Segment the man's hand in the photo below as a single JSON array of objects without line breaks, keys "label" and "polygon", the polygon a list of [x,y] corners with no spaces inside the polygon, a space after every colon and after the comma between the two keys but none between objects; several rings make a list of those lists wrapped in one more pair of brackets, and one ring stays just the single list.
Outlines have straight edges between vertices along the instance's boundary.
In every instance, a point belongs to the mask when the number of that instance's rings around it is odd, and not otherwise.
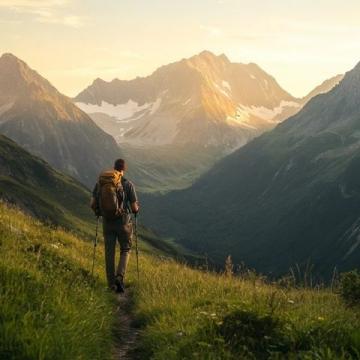
[{"label": "man's hand", "polygon": [[96,199],[93,196],[91,199],[90,206],[94,213],[97,217],[101,216],[100,210],[97,203]]},{"label": "man's hand", "polygon": [[137,214],[139,212],[140,208],[139,204],[136,200],[136,202],[131,203],[131,209],[134,214]]}]

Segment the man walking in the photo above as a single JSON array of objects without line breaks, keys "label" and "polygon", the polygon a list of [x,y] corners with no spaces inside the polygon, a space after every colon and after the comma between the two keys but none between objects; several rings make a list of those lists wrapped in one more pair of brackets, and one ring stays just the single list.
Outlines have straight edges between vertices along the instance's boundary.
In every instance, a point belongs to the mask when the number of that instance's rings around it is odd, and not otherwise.
[{"label": "man walking", "polygon": [[[97,216],[102,216],[103,220],[103,229],[105,249],[105,255],[106,275],[109,288],[122,294],[125,290],[124,281],[132,243],[133,229],[133,225],[131,217],[131,212],[136,215],[139,210],[139,205],[134,185],[123,176],[126,170],[126,162],[122,159],[116,159],[114,166],[114,170],[106,171],[100,174],[99,179],[93,191],[91,206]],[[117,241],[120,245],[120,257],[116,272],[115,271],[115,253]]]}]

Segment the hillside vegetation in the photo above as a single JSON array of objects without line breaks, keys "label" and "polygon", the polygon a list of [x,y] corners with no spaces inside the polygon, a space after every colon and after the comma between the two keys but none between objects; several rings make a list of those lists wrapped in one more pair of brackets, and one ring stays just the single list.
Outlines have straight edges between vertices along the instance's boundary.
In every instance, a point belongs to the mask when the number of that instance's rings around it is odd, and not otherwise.
[{"label": "hillside vegetation", "polygon": [[276,284],[270,284],[260,277],[251,272],[246,271],[239,277],[215,274],[192,269],[171,260],[156,259],[152,257],[141,257],[143,272],[140,283],[135,289],[134,293],[136,317],[144,329],[140,350],[141,358],[168,359],[337,359],[360,359],[360,310],[353,308],[347,308],[336,293],[326,288],[296,288],[290,279],[285,279]]},{"label": "hillside vegetation", "polygon": [[37,157],[32,155],[7,137],[0,135],[0,198],[4,199],[12,203],[45,222],[64,227],[72,231],[75,231],[89,235],[93,233],[94,227],[94,218],[89,210],[90,192],[85,186],[72,178],[57,171],[44,161]]},{"label": "hillside vegetation", "polygon": [[91,244],[80,240],[68,233],[50,228],[16,210],[0,204],[0,320],[0,359],[109,359],[112,340],[113,310],[113,299],[105,290],[101,261],[98,253],[95,271],[97,278],[93,279],[90,275],[92,248]]},{"label": "hillside vegetation", "polygon": [[[281,358],[312,359],[357,359],[360,355],[360,311],[353,307],[346,307],[337,294],[327,289],[296,289],[290,280],[275,284],[269,284],[251,272],[245,272],[239,277],[232,277],[228,267],[228,274],[215,274],[190,268],[171,259],[166,254],[170,247],[159,250],[141,240],[142,248],[140,259],[140,282],[136,281],[135,256],[131,259],[128,280],[128,289],[133,300],[132,310],[134,318],[142,332],[135,353],[139,359],[277,359]],[[120,339],[114,338],[114,329],[117,324],[115,297],[106,290],[104,276],[102,243],[97,250],[95,276],[91,277],[92,244],[63,231],[52,229],[8,206],[0,203],[0,304],[0,359],[111,359],[113,344]]]}]

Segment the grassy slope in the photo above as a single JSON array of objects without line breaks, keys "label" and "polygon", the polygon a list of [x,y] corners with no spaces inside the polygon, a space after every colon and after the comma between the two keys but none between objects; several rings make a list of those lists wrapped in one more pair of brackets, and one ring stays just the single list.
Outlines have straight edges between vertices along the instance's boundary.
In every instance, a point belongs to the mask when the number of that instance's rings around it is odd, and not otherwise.
[{"label": "grassy slope", "polygon": [[105,290],[101,261],[98,253],[96,272],[100,277],[94,282],[89,273],[92,250],[91,244],[79,240],[71,234],[58,230],[53,230],[14,209],[10,209],[0,204],[0,249],[2,255],[0,261],[0,359],[105,359],[110,358],[111,333],[113,321],[112,316],[113,300]]},{"label": "grassy slope", "polygon": [[94,229],[94,218],[89,210],[90,193],[84,186],[77,181],[53,169],[44,161],[39,158],[32,155],[20,147],[14,142],[0,134],[0,198],[5,199],[10,202],[15,204],[28,212],[44,221],[48,221],[53,224],[57,225],[86,234],[92,234]]},{"label": "grassy slope", "polygon": [[[104,274],[103,247],[101,238],[96,254],[95,278],[91,277],[90,272],[92,261],[92,244],[62,230],[47,226],[16,209],[0,202],[0,338],[0,359],[107,359],[111,357],[111,346],[113,342],[112,329],[116,322],[114,298],[106,289]],[[156,252],[163,255],[170,254],[176,257],[182,258],[181,250],[169,242],[158,239],[144,228],[142,233],[147,242],[141,242],[140,251],[145,254]],[[135,273],[135,258],[131,257],[128,284],[132,284]],[[154,244],[160,249],[155,251]]]},{"label": "grassy slope", "polygon": [[[134,300],[133,309],[138,323],[143,329],[139,344],[140,359],[210,359],[267,358],[270,350],[279,352],[278,358],[284,358],[284,352],[290,357],[301,350],[304,359],[325,359],[358,358],[360,349],[360,315],[358,310],[345,308],[337,295],[327,290],[304,290],[265,284],[257,277],[249,273],[238,279],[193,270],[172,260],[164,258],[165,252],[156,251],[147,244],[142,249],[140,257],[141,272],[140,283],[136,282],[135,257],[131,257],[128,280],[128,284]],[[90,277],[92,245],[60,230],[53,230],[14,209],[10,209],[0,204],[0,317],[0,359],[106,359],[111,357],[112,328],[116,322],[114,315],[115,305],[112,297],[105,289],[103,262],[103,245],[98,246],[94,279]]]},{"label": "grassy slope", "polygon": [[254,274],[248,273],[237,279],[190,269],[173,261],[166,261],[149,257],[141,257],[143,272],[139,286],[135,288],[135,310],[138,321],[144,328],[140,350],[141,358],[170,359],[296,359],[360,359],[360,310],[346,308],[337,295],[327,289],[300,289],[272,284],[267,284]]}]

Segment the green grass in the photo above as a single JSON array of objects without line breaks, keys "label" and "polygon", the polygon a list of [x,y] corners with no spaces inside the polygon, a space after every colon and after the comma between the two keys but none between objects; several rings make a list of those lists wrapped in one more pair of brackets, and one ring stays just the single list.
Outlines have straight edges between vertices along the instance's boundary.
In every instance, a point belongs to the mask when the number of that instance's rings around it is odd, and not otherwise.
[{"label": "green grass", "polygon": [[[107,291],[104,274],[104,256],[100,224],[99,235],[100,241],[96,254],[94,277],[91,277],[92,255],[93,247],[91,242],[61,229],[45,225],[38,220],[5,203],[0,203],[0,359],[110,359],[113,345],[116,340],[114,336],[114,327],[118,322],[115,312],[116,308],[113,295]],[[152,254],[156,252],[167,257],[170,250],[172,255],[180,257],[180,250],[169,242],[158,239],[149,230],[141,229],[141,233],[152,242],[141,241],[140,249],[143,254]],[[134,256],[130,260],[129,278],[127,283],[130,288],[134,285],[134,275],[136,275],[135,260]]]},{"label": "green grass", "polygon": [[60,230],[53,230],[14,209],[10,209],[1,203],[0,210],[0,305],[0,359],[107,359],[111,357],[112,334],[114,305],[112,296],[106,291],[103,275],[101,247],[98,252],[95,281],[90,276],[92,247],[90,243],[84,242],[71,235]]},{"label": "green grass", "polygon": [[353,308],[347,308],[336,294],[326,289],[295,289],[267,283],[259,277],[251,273],[238,278],[233,278],[223,275],[200,272],[170,260],[156,259],[152,257],[141,257],[142,273],[140,284],[134,290],[134,307],[139,326],[144,327],[139,349],[140,358],[165,359],[308,359],[360,359],[360,310]]},{"label": "green grass", "polygon": [[[169,242],[161,243],[156,251],[154,234],[145,231],[141,239],[140,268],[140,283],[136,279],[135,256],[131,257],[127,281],[128,288],[133,300],[132,309],[136,323],[141,329],[141,335],[136,345],[136,354],[142,359],[360,359],[360,308],[347,306],[337,294],[325,288],[307,289],[291,287],[287,282],[270,284],[260,277],[250,272],[244,272],[243,276],[233,277],[192,269],[169,258],[169,253],[176,258],[179,250]],[[0,359],[110,359],[114,341],[114,328],[118,322],[115,312],[116,306],[113,296],[106,290],[103,262],[103,247],[100,242],[96,255],[95,278],[90,276],[92,244],[64,231],[48,227],[15,209],[0,204]],[[152,237],[149,242],[142,241]]]}]

